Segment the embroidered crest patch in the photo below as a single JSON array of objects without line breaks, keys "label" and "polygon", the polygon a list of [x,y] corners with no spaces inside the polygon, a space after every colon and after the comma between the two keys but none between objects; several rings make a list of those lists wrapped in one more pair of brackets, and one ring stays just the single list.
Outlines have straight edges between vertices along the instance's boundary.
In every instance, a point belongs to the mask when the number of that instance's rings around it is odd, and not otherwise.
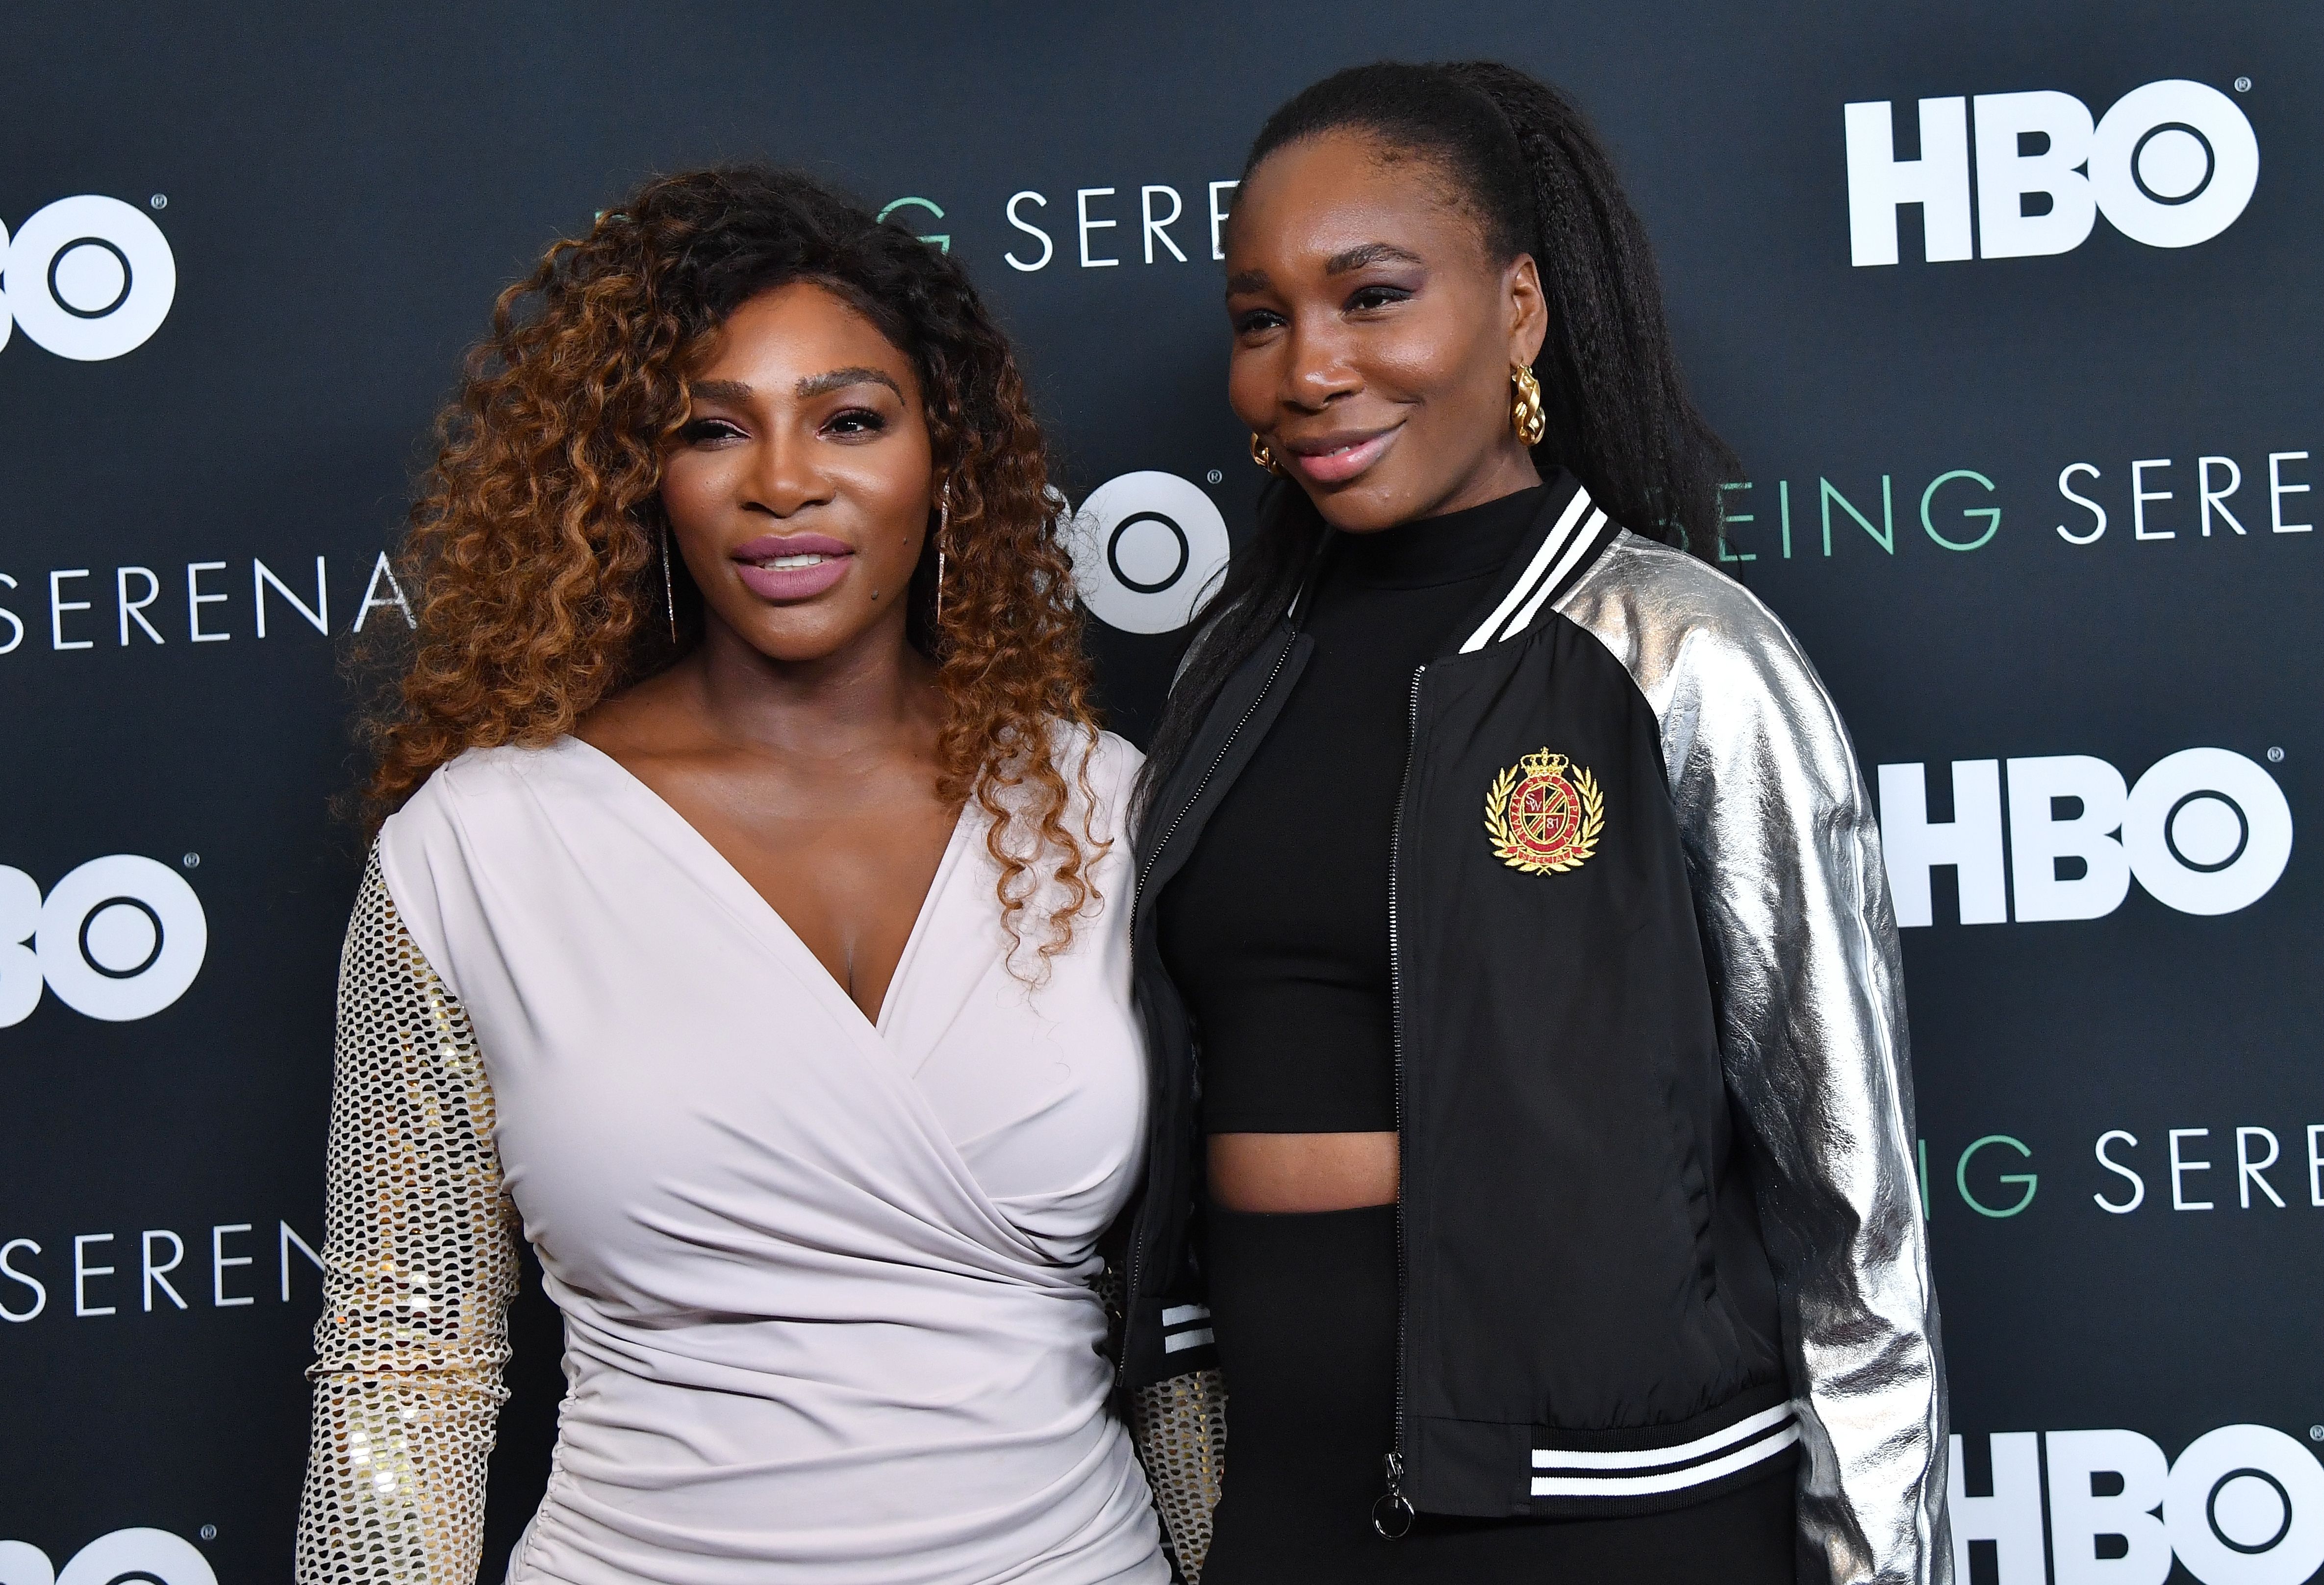
[{"label": "embroidered crest patch", "polygon": [[1497,777],[1487,796],[1485,825],[1496,855],[1512,868],[1536,874],[1563,872],[1577,867],[1593,855],[1604,819],[1602,795],[1591,772],[1545,748],[1527,755]]}]

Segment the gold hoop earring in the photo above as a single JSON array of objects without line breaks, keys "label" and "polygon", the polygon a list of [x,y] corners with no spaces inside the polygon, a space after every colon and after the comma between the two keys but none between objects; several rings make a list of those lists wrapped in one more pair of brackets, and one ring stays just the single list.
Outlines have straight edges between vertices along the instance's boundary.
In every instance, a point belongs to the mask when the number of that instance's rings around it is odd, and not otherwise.
[{"label": "gold hoop earring", "polygon": [[678,638],[674,604],[674,581],[671,564],[670,532],[667,521],[662,526],[660,548],[665,587],[665,601],[670,640],[674,646]]},{"label": "gold hoop earring", "polygon": [[1512,364],[1510,374],[1512,392],[1510,419],[1512,429],[1523,445],[1529,448],[1539,444],[1545,433],[1546,419],[1542,404],[1540,385],[1533,370],[1524,364]]},{"label": "gold hoop earring", "polygon": [[1285,471],[1277,462],[1268,447],[1257,432],[1252,431],[1250,438],[1250,452],[1252,462],[1277,477],[1286,476]]},{"label": "gold hoop earring", "polygon": [[935,624],[940,631],[943,624],[945,584],[946,572],[946,544],[948,538],[949,509],[949,481],[939,489],[939,517],[936,538],[937,550],[936,578]]}]

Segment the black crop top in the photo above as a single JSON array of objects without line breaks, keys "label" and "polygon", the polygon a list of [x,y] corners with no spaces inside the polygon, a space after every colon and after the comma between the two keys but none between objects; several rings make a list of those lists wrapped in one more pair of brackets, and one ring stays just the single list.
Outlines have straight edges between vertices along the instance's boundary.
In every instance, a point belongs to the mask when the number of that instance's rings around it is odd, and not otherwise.
[{"label": "black crop top", "polygon": [[1543,493],[1537,486],[1476,507],[1371,534],[1336,536],[1304,625],[1315,648],[1276,723],[1204,830],[1196,849],[1159,900],[1159,945],[1167,965],[1194,1014],[1200,1042],[1204,1132],[1392,1131],[1396,1126],[1388,929],[1388,848],[1408,742],[1408,696],[1414,670],[1443,650],[1462,619],[1480,603],[1532,521]]}]

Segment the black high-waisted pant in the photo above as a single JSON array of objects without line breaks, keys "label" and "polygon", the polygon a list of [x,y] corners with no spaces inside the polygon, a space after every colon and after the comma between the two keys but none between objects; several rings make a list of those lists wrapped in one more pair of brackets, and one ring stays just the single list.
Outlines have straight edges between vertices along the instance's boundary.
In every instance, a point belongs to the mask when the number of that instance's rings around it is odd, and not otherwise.
[{"label": "black high-waisted pant", "polygon": [[1280,1585],[1298,1581],[1561,1585],[1792,1585],[1795,1532],[1793,1460],[1770,1461],[1768,1478],[1684,1509],[1655,1516],[1562,1520],[1418,1518],[1404,1539],[1388,1542],[1372,1530],[1372,1504],[1385,1491],[1382,1459],[1393,1437],[1397,1273],[1393,1207],[1307,1214],[1256,1214],[1209,1210],[1205,1253],[1214,1329],[1229,1394],[1225,1482],[1203,1585]]}]

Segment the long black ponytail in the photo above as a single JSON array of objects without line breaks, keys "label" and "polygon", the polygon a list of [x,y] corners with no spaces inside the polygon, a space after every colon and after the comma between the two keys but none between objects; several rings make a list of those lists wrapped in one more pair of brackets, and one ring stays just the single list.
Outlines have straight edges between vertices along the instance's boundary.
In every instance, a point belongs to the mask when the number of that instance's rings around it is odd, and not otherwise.
[{"label": "long black ponytail", "polygon": [[[1432,160],[1480,224],[1496,265],[1526,253],[1535,258],[1550,310],[1548,333],[1535,364],[1548,427],[1534,460],[1572,472],[1615,522],[1710,558],[1720,541],[1720,481],[1731,475],[1735,458],[1687,398],[1667,327],[1651,246],[1606,153],[1577,106],[1559,90],[1504,63],[1477,61],[1434,65],[1384,62],[1344,70],[1304,90],[1270,116],[1250,149],[1243,179],[1283,145],[1327,132],[1355,129]],[[1197,621],[1187,659],[1154,737],[1141,785],[1141,802],[1175,770],[1226,677],[1255,650],[1289,605],[1323,523],[1298,487],[1278,479],[1262,492],[1257,530]]]}]

